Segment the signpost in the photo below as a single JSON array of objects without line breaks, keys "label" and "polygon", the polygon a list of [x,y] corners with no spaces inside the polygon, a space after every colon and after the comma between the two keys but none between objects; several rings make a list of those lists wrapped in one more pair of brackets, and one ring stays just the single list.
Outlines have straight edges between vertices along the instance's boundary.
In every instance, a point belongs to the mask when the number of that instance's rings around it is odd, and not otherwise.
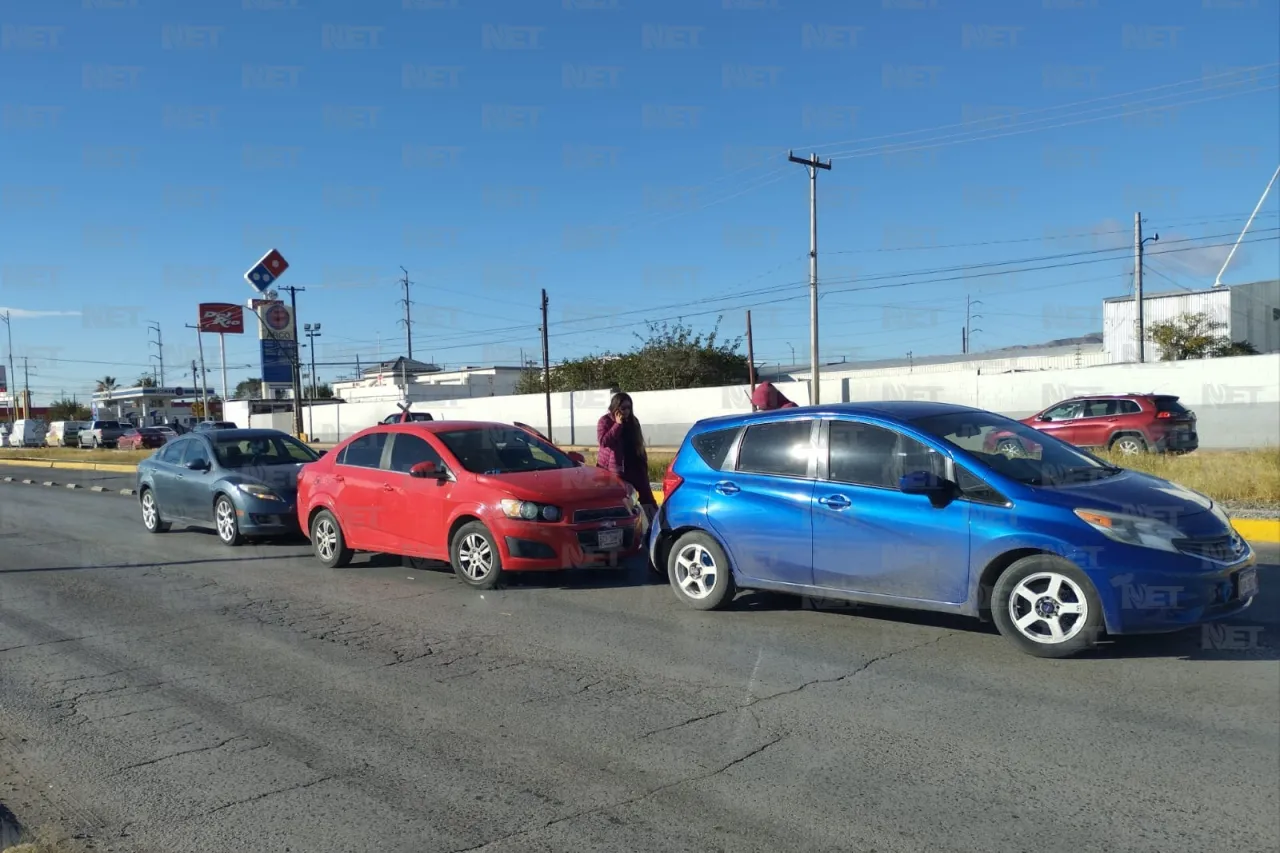
[{"label": "signpost", "polygon": [[294,389],[295,431],[301,434],[301,401],[298,386],[299,371],[296,328],[294,310],[279,300],[270,288],[290,266],[278,250],[272,248],[244,274],[244,278],[257,293],[267,297],[251,299],[248,305],[258,318],[264,396],[272,397],[268,390],[274,385],[291,385]]},{"label": "signpost", "polygon": [[228,387],[225,348],[225,334],[243,334],[244,330],[243,307],[229,303],[202,303],[199,307],[199,333],[213,333],[218,334],[222,384],[222,398],[224,402],[228,399]]}]

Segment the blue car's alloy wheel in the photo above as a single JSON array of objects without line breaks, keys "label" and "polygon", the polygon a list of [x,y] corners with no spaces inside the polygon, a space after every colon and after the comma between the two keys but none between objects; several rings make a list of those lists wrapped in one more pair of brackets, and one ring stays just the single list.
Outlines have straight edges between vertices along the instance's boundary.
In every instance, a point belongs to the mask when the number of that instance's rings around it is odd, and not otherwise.
[{"label": "blue car's alloy wheel", "polygon": [[992,591],[991,615],[1000,633],[1028,654],[1043,657],[1068,657],[1095,645],[1103,629],[1101,604],[1087,576],[1075,564],[1056,556],[1041,554],[1027,557],[1013,563],[1000,577]]},{"label": "blue car's alloy wheel", "polygon": [[727,556],[722,548],[714,538],[700,531],[692,531],[681,536],[670,549],[668,560],[668,578],[677,597],[690,607],[701,610],[711,610],[723,607],[731,602],[735,593],[735,585]]},{"label": "blue car's alloy wheel", "polygon": [[243,543],[243,539],[239,530],[237,512],[235,507],[229,499],[224,496],[218,498],[215,504],[215,520],[217,532],[220,539],[226,546],[237,546]]}]

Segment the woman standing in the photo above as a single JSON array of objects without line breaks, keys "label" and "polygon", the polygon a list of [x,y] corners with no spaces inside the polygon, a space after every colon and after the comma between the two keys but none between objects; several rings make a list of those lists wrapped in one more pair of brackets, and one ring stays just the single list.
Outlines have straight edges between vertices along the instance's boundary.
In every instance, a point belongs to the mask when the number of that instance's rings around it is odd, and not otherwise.
[{"label": "woman standing", "polygon": [[649,481],[647,453],[640,423],[634,416],[632,398],[626,393],[618,392],[613,395],[608,412],[599,419],[597,427],[598,445],[597,466],[610,471],[635,488],[639,495],[640,502],[651,520],[658,508]]}]

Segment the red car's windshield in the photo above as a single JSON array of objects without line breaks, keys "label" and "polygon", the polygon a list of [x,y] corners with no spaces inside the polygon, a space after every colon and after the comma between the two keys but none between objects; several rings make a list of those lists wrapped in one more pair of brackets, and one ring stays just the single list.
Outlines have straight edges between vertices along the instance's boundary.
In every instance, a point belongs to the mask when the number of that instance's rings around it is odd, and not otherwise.
[{"label": "red car's windshield", "polygon": [[577,467],[577,463],[556,448],[518,427],[495,426],[481,429],[464,429],[435,433],[466,470],[472,473],[497,474],[560,469]]}]

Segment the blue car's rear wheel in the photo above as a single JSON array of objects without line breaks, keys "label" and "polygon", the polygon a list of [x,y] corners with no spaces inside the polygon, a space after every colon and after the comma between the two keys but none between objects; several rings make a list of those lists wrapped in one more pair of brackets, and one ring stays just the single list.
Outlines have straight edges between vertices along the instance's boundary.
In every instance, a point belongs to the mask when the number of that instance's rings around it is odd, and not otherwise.
[{"label": "blue car's rear wheel", "polygon": [[732,602],[736,590],[728,559],[723,549],[713,537],[701,531],[691,531],[678,538],[668,553],[668,578],[677,597],[688,606],[700,610],[711,610],[723,608]]},{"label": "blue car's rear wheel", "polygon": [[1037,554],[1016,561],[1001,574],[993,589],[991,605],[992,618],[1000,633],[1026,653],[1039,657],[1060,658],[1072,656],[1095,646],[1104,629],[1101,603],[1088,576],[1070,561],[1049,554]]}]

